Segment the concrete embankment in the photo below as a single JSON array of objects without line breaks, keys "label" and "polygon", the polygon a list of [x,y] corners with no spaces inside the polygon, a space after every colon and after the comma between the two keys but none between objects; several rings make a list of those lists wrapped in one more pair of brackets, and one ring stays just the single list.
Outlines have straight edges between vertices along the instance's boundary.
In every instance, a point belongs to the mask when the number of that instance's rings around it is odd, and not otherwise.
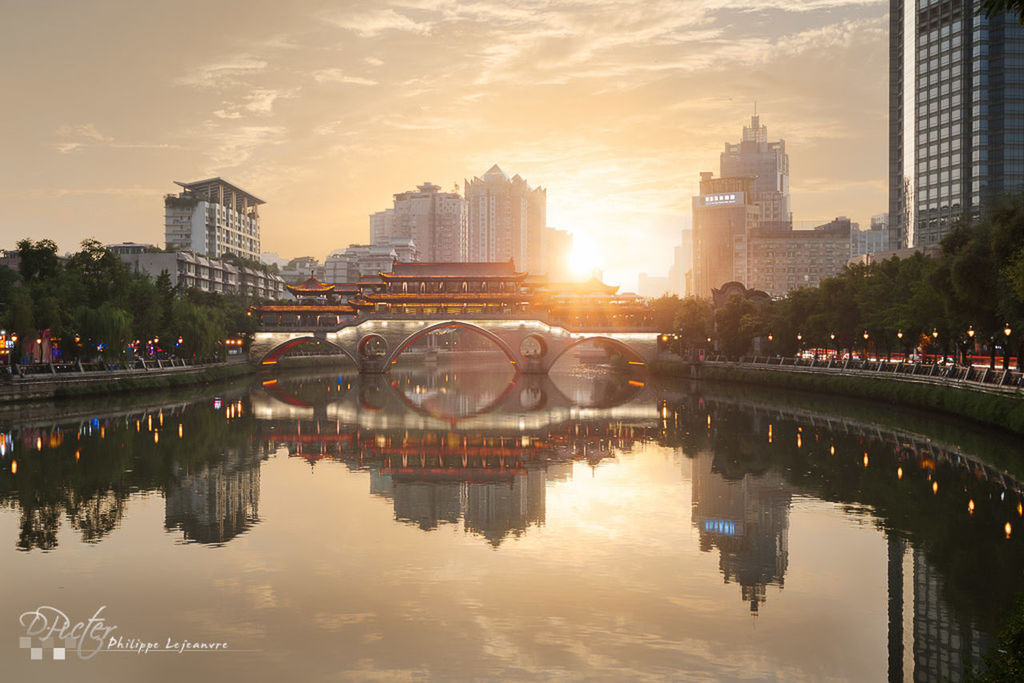
[{"label": "concrete embankment", "polygon": [[70,372],[54,374],[31,375],[23,377],[3,377],[0,381],[0,403],[8,403],[94,395],[101,395],[175,388],[218,381],[254,373],[256,369],[242,359],[227,362],[181,367],[102,371],[81,373]]},{"label": "concrete embankment", "polygon": [[848,396],[895,405],[901,405],[949,414],[1024,434],[1024,390],[1018,387],[985,385],[980,383],[861,370],[840,370],[836,368],[815,368],[718,361],[691,363],[680,361],[659,361],[650,368],[655,374],[706,381],[765,386],[814,392],[820,394]]}]

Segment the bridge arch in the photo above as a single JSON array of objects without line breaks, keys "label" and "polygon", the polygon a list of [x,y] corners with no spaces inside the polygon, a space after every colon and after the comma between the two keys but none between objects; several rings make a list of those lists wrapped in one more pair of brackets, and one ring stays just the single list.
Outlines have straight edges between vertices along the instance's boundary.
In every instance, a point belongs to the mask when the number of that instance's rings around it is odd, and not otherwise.
[{"label": "bridge arch", "polygon": [[405,350],[418,339],[434,331],[446,329],[462,329],[477,333],[492,341],[502,351],[514,368],[516,373],[520,373],[519,360],[516,354],[502,338],[492,332],[473,324],[455,320],[451,320],[425,327],[409,335],[397,345],[388,357],[386,367],[390,368]]},{"label": "bridge arch", "polygon": [[550,360],[547,365],[548,368],[553,368],[558,361],[569,351],[584,343],[595,342],[611,346],[624,352],[631,365],[634,365],[646,367],[647,363],[641,354],[626,343],[608,336],[598,335],[583,337],[574,341],[561,349]]},{"label": "bridge arch", "polygon": [[275,365],[285,353],[297,347],[307,343],[316,342],[321,342],[334,348],[342,354],[358,365],[358,361],[352,355],[348,350],[328,340],[309,335],[293,338],[279,344],[266,353],[259,361],[258,365],[265,367]]}]

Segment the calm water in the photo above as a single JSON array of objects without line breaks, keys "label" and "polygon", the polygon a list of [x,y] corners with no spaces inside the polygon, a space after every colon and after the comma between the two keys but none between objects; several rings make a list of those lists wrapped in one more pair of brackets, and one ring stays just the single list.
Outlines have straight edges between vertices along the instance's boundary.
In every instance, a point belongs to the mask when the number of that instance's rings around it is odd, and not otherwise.
[{"label": "calm water", "polygon": [[[652,385],[644,379],[585,373],[520,380],[488,368],[444,367],[361,380],[347,372],[278,378],[177,394],[20,409],[0,415],[0,649],[4,680],[324,680],[376,678],[579,678],[955,680],[980,661],[1009,599],[1024,588],[1024,523],[1017,442],[918,414],[736,387],[680,384]],[[37,636],[22,649],[20,615],[48,606],[92,629],[78,642]],[[178,650],[185,643],[227,643],[227,649]]]}]

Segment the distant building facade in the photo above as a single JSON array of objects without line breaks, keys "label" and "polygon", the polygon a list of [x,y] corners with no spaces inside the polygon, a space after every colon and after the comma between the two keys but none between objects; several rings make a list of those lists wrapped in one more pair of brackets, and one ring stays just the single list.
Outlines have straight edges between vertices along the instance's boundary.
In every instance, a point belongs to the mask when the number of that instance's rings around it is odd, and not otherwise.
[{"label": "distant building facade", "polygon": [[976,216],[999,195],[1024,189],[1024,107],[1021,103],[1021,84],[1024,80],[1024,30],[1013,13],[1001,13],[989,19],[979,12],[980,2],[911,2],[907,0],[890,0],[889,195],[891,249],[937,246],[958,218]]},{"label": "distant building facade", "polygon": [[744,126],[741,141],[735,144],[726,143],[725,149],[720,158],[720,176],[725,177],[747,177],[752,179],[750,200],[759,207],[759,223],[764,229],[772,226],[781,227],[792,223],[789,189],[789,160],[784,139],[769,143],[766,126],[761,123],[759,116],[753,115],[749,126]]},{"label": "distant building facade", "polygon": [[411,239],[393,238],[388,243],[373,245],[351,245],[345,249],[334,252],[325,261],[324,281],[330,283],[356,283],[362,278],[375,276],[382,272],[391,272],[394,262],[417,262],[417,251]]},{"label": "distant building facade", "polygon": [[302,256],[291,259],[279,272],[284,281],[289,284],[297,284],[303,282],[312,276],[318,279],[322,279],[324,275],[324,266],[315,257],[309,256]]},{"label": "distant building facade", "polygon": [[165,270],[168,274],[172,285],[199,289],[203,291],[225,294],[236,294],[265,299],[281,299],[285,293],[284,280],[278,275],[260,268],[236,264],[220,259],[213,259],[185,251],[175,252],[143,252],[119,254],[120,258],[135,272],[144,273],[155,279]]},{"label": "distant building facade", "polygon": [[791,291],[805,287],[817,286],[823,279],[834,276],[843,271],[849,260],[851,226],[847,220],[845,228],[829,225],[829,229],[779,231],[754,229],[748,236],[748,271],[746,279],[742,281],[747,287],[764,291],[773,297],[782,297]]},{"label": "distant building facade", "polygon": [[165,195],[165,241],[168,249],[188,251],[214,258],[229,254],[259,262],[261,250],[259,208],[265,201],[220,178],[216,178],[186,183],[174,181],[184,190],[176,195]]},{"label": "distant building facade", "polygon": [[887,214],[872,215],[870,231],[855,229],[851,231],[850,248],[850,258],[855,259],[864,255],[873,254],[890,250],[890,236]]},{"label": "distant building facade", "polygon": [[710,297],[712,290],[729,281],[746,282],[747,234],[760,224],[760,207],[753,202],[752,179],[746,177],[738,178],[713,178],[711,172],[702,172],[700,184],[700,194],[692,199],[693,231],[693,285],[695,295],[706,298]]},{"label": "distant building facade", "polygon": [[543,231],[544,238],[543,263],[543,272],[547,275],[549,280],[556,281],[566,281],[570,279],[570,266],[569,261],[573,248],[573,236],[568,231],[545,227]]},{"label": "distant building facade", "polygon": [[390,208],[369,215],[370,229],[370,243],[373,245],[388,243],[393,235],[393,230],[394,208]]},{"label": "distant building facade", "polygon": [[[416,190],[395,194],[388,240],[373,241],[374,217],[371,215],[371,244],[390,244],[390,238],[412,239],[421,260],[427,262],[460,262],[466,260],[468,247],[464,199],[456,192],[441,192],[440,186],[428,182],[418,186]],[[388,219],[386,212],[379,212],[377,235],[383,235]]]},{"label": "distant building facade", "polygon": [[468,260],[479,262],[500,262],[513,259],[518,269],[540,271],[544,269],[544,229],[546,225],[546,189],[539,187],[534,189],[518,174],[510,179],[496,163],[484,175],[465,182],[465,190],[468,220]]}]

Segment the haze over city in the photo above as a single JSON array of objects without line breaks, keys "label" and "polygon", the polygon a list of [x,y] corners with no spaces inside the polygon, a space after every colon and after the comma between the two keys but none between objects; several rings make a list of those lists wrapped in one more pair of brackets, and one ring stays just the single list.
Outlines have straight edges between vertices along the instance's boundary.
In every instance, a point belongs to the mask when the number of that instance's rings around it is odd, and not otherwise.
[{"label": "haze over city", "polygon": [[773,139],[785,139],[790,158],[793,217],[799,221],[846,215],[863,225],[887,207],[887,4],[876,2],[581,2],[473,3],[407,1],[383,3],[258,2],[180,3],[169,6],[129,3],[5,3],[7,31],[0,53],[8,68],[3,82],[10,106],[0,116],[6,131],[0,221],[9,249],[20,236],[54,237],[62,250],[73,250],[85,235],[105,243],[127,241],[163,243],[163,195],[177,190],[172,181],[228,177],[268,202],[261,210],[263,250],[287,256],[317,255],[368,239],[367,215],[390,206],[392,195],[429,180],[449,190],[495,165],[547,189],[547,224],[574,233],[577,259],[594,259],[609,281],[632,289],[638,272],[666,272],[682,228],[689,227],[690,202],[702,170],[716,170],[724,142],[735,141],[756,105]]}]

